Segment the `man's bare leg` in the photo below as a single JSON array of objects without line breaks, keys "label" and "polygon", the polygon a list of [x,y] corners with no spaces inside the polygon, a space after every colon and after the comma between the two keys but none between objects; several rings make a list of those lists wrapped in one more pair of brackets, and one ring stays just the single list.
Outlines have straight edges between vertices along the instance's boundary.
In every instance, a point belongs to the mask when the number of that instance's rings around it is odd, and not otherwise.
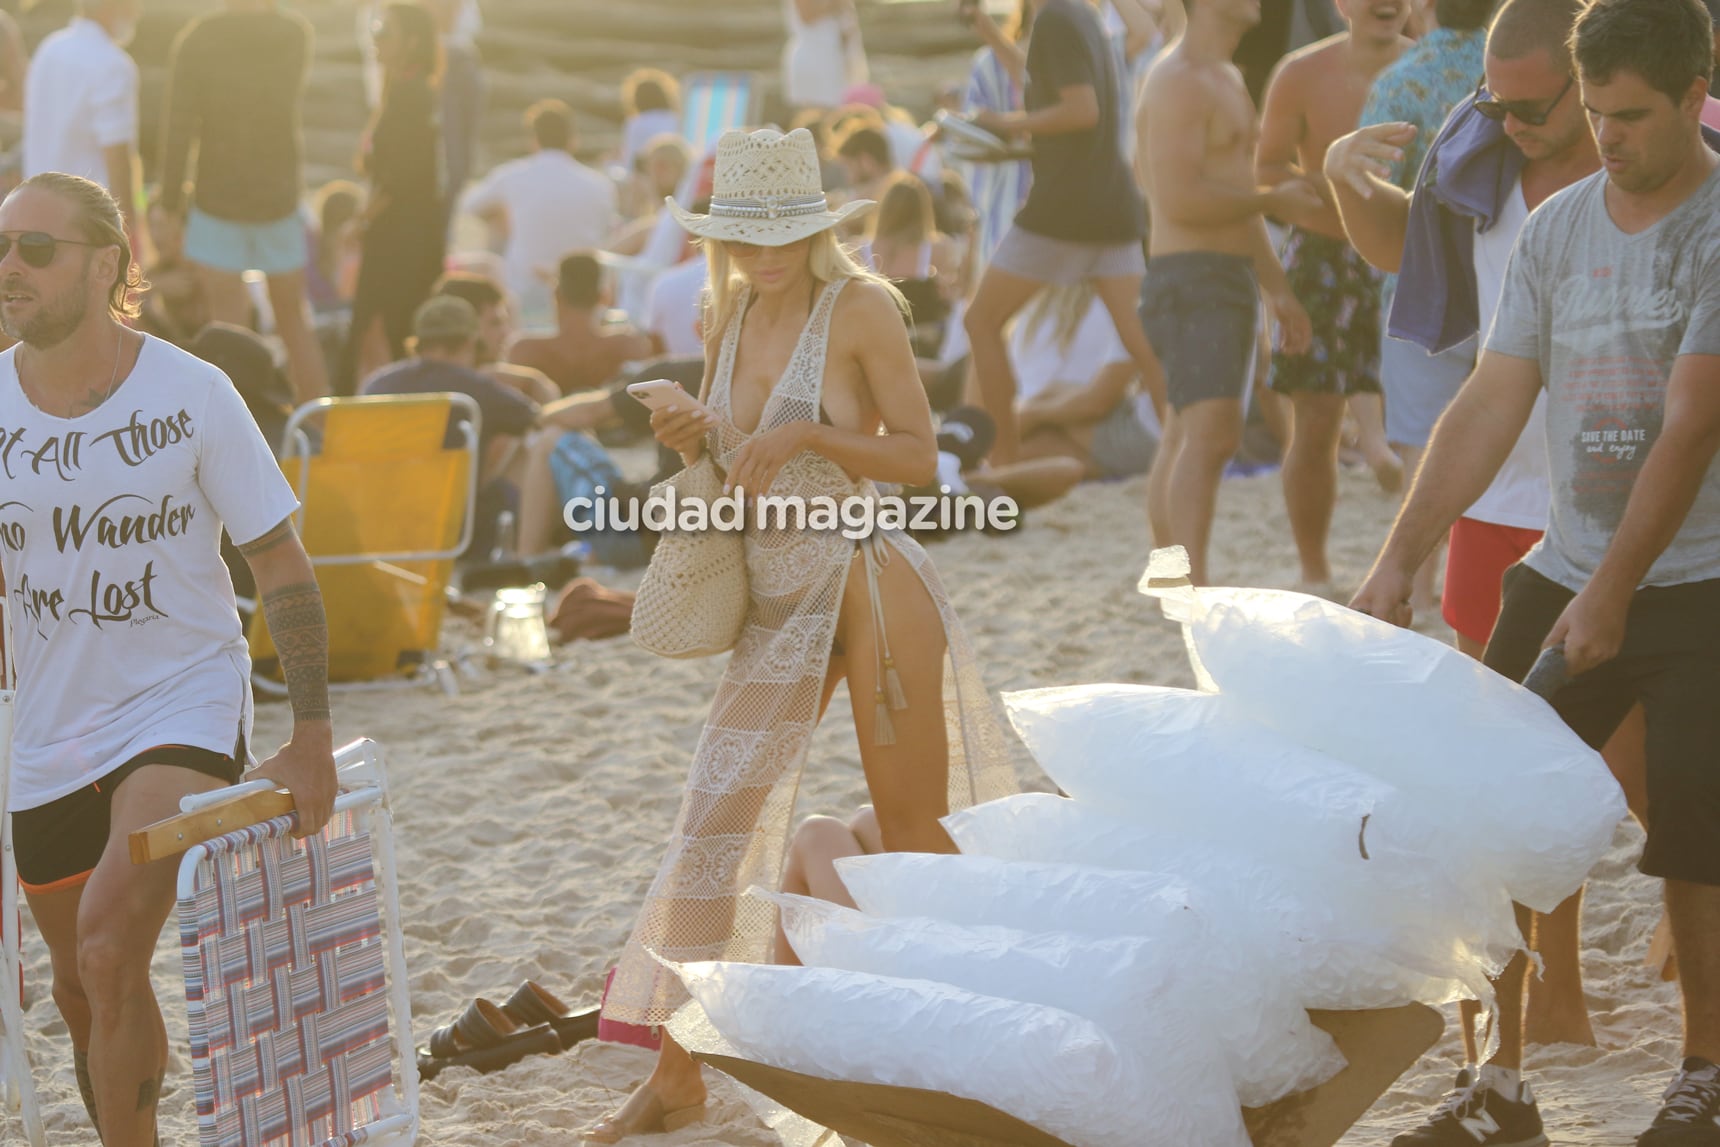
[{"label": "man's bare leg", "polygon": [[1166,415],[1161,441],[1148,475],[1146,497],[1149,526],[1155,548],[1172,545],[1173,532],[1170,509],[1171,478],[1182,446],[1182,418],[1173,408]]},{"label": "man's bare leg", "polygon": [[329,394],[328,371],[316,333],[307,295],[304,270],[268,275],[266,281],[277,332],[284,346],[287,359],[287,372],[300,404]]},{"label": "man's bare leg", "polygon": [[528,440],[522,477],[519,483],[519,519],[516,548],[519,557],[529,557],[549,551],[562,512],[556,494],[550,459],[563,432],[552,428],[538,432]]},{"label": "man's bare leg", "polygon": [[71,887],[44,893],[26,892],[31,915],[49,950],[53,978],[52,996],[70,1034],[76,1079],[82,1099],[94,1125],[97,1121],[94,1092],[90,1081],[88,1057],[90,1030],[89,1006],[77,968],[77,918],[84,885],[81,881]]},{"label": "man's bare leg", "polygon": [[1288,517],[1300,561],[1302,585],[1312,590],[1330,588],[1332,577],[1326,549],[1336,495],[1337,454],[1345,401],[1343,395],[1297,391],[1292,397],[1293,416],[1290,440],[1281,469]]},{"label": "man's bare leg", "polygon": [[1016,384],[1004,334],[1007,324],[1045,284],[1000,270],[994,266],[987,269],[968,308],[963,322],[970,342],[973,375],[981,403],[996,425],[996,438],[989,459],[999,465],[1016,461],[1019,445],[1014,412]]},{"label": "man's bare leg", "polygon": [[[1496,1000],[1495,1020],[1499,1038],[1498,1050],[1488,1062],[1508,1070],[1521,1071],[1523,1054],[1523,1008],[1525,984],[1528,977],[1529,962],[1525,953],[1520,951],[1515,955],[1499,978],[1494,981]],[[1517,925],[1524,936],[1529,937],[1534,913],[1520,905],[1515,905]]]},{"label": "man's bare leg", "polygon": [[1208,584],[1208,548],[1219,486],[1225,468],[1241,443],[1242,419],[1240,399],[1220,399],[1198,401],[1177,412],[1182,440],[1171,471],[1168,507],[1171,543],[1184,546],[1189,554],[1191,579],[1195,585]]},{"label": "man's bare leg", "polygon": [[127,838],[131,831],[175,814],[182,796],[221,787],[221,781],[184,768],[149,764],[126,777],[112,796],[110,837],[102,858],[84,889],[76,924],[76,966],[89,1014],[89,1067],[104,1147],[149,1147],[155,1140],[156,1111],[167,1057],[166,1033],[149,978],[151,957],[174,900],[177,865],[173,858],[138,866],[130,862]]},{"label": "man's bare leg", "polygon": [[[1549,914],[1536,916],[1534,948],[1547,964],[1543,976],[1529,979],[1525,1023],[1525,1042],[1532,1044],[1568,1043],[1583,1046],[1597,1045],[1584,994],[1580,952],[1582,890]],[[1630,811],[1640,823],[1646,823],[1646,728],[1642,708],[1636,705],[1604,747],[1601,753],[1624,791]]]},{"label": "man's bare leg", "polygon": [[1670,879],[1665,882],[1666,911],[1671,920],[1684,1006],[1685,1054],[1720,1063],[1720,887]]}]

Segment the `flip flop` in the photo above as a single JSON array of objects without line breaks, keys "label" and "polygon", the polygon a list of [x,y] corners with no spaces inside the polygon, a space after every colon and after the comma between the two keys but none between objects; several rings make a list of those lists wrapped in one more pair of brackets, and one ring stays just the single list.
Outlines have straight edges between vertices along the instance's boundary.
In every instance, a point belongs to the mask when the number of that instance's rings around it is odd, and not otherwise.
[{"label": "flip flop", "polygon": [[527,980],[522,983],[501,1007],[501,1012],[515,1023],[524,1026],[548,1025],[558,1036],[560,1049],[564,1050],[582,1041],[597,1038],[600,1008],[593,1008],[575,1013],[562,1001],[533,980]]},{"label": "flip flop", "polygon": [[425,1081],[433,1080],[443,1069],[453,1066],[469,1066],[482,1073],[496,1071],[532,1054],[557,1054],[563,1047],[554,1029],[547,1025],[520,1025],[487,999],[474,999],[455,1021],[432,1032],[426,1049],[421,1049],[417,1056],[420,1078]]}]

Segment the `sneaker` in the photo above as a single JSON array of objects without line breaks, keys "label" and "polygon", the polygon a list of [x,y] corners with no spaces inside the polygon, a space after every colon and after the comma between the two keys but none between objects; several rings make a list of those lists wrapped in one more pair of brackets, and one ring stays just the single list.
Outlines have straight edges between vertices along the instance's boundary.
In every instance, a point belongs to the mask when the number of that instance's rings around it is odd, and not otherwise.
[{"label": "sneaker", "polygon": [[1662,1107],[1650,1127],[1636,1139],[1637,1147],[1720,1147],[1720,1066],[1699,1057],[1688,1057],[1664,1093]]},{"label": "sneaker", "polygon": [[1548,1142],[1534,1097],[1527,1083],[1520,1085],[1520,1099],[1514,1102],[1482,1084],[1476,1070],[1466,1067],[1458,1073],[1455,1089],[1434,1111],[1425,1124],[1392,1140],[1391,1147],[1547,1147]]}]

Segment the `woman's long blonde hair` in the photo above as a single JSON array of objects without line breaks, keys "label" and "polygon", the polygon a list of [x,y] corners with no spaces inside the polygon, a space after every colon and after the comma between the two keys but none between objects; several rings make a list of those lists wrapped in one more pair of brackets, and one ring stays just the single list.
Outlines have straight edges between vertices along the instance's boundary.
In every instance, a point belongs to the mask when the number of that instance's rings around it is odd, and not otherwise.
[{"label": "woman's long blonde hair", "polygon": [[[813,278],[823,285],[840,280],[854,280],[874,284],[888,292],[906,321],[910,311],[906,299],[888,279],[862,266],[847,247],[840,242],[833,227],[811,236],[808,265]],[[722,241],[707,239],[703,241],[709,273],[706,297],[704,330],[708,341],[722,337],[739,301],[744,277],[734,263]]]},{"label": "woman's long blonde hair", "polygon": [[1024,333],[1031,338],[1038,338],[1049,323],[1053,340],[1061,351],[1066,352],[1071,348],[1081,327],[1092,307],[1096,294],[1091,281],[1072,285],[1046,285],[1035,295],[1017,321],[1024,324]]}]

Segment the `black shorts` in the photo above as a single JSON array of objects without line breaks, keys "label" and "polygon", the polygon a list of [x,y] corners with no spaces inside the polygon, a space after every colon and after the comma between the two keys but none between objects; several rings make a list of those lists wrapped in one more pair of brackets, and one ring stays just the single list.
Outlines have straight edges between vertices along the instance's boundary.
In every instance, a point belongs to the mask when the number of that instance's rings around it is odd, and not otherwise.
[{"label": "black shorts", "polygon": [[1250,258],[1211,252],[1186,252],[1152,257],[1141,288],[1140,316],[1144,332],[1164,367],[1169,405],[1178,411],[1208,399],[1240,400],[1254,374],[1259,292]]},{"label": "black shorts", "polygon": [[[1556,694],[1552,704],[1563,720],[1592,748],[1602,748],[1636,703],[1642,702],[1646,719],[1648,812],[1647,843],[1638,868],[1648,875],[1720,887],[1720,578],[1668,587],[1643,587],[1632,598],[1622,649],[1616,658],[1574,679]],[[1547,635],[1575,593],[1519,563],[1504,574],[1502,609],[1484,656],[1486,665],[1517,682],[1525,677]]]},{"label": "black shorts", "polygon": [[110,809],[113,793],[129,775],[145,765],[167,765],[180,767],[233,784],[239,781],[247,757],[242,733],[231,756],[205,749],[179,745],[155,746],[138,754],[92,783],[42,806],[12,813],[12,832],[18,877],[27,891],[40,894],[71,888],[86,880],[104,854],[110,833]]}]

